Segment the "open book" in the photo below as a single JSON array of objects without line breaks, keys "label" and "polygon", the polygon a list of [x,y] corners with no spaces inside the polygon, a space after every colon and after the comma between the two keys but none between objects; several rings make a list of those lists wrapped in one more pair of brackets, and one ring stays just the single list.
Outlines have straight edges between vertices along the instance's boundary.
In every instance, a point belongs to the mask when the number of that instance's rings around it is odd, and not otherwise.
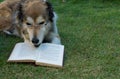
[{"label": "open book", "polygon": [[38,48],[33,47],[33,46],[26,43],[17,43],[12,52],[8,60],[8,62],[35,62],[36,65],[50,66],[57,67],[62,67],[63,65],[63,60],[64,50],[64,46],[62,45],[58,45],[49,43],[45,43],[41,44]]}]

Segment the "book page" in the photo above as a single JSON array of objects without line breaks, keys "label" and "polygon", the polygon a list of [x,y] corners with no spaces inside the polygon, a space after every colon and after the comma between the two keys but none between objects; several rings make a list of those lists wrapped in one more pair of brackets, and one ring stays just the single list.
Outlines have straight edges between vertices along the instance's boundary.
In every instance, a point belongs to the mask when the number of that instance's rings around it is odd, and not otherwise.
[{"label": "book page", "polygon": [[62,66],[63,64],[63,58],[64,50],[64,46],[63,45],[59,45],[47,43],[45,43],[41,45],[40,48],[38,48],[36,52],[41,52],[37,54],[39,55],[36,61],[36,64],[41,64],[39,63],[44,64],[55,65]]},{"label": "book page", "polygon": [[36,51],[35,53],[36,48],[33,47],[26,43],[17,43],[13,50],[13,51],[10,56],[8,60],[8,62],[11,61],[18,61],[21,60],[19,61],[25,60],[23,61],[28,60],[35,60],[36,58]]}]

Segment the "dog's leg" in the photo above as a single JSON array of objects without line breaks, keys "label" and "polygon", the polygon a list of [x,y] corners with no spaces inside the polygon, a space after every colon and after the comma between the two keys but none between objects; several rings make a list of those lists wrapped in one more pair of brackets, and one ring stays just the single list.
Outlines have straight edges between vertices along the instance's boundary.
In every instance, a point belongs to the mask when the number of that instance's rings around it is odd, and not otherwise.
[{"label": "dog's leg", "polygon": [[10,28],[2,31],[5,33],[9,35],[14,35],[20,37],[21,37],[20,33],[19,32],[20,28],[19,30],[16,26],[16,28],[13,26]]},{"label": "dog's leg", "polygon": [[27,43],[32,45],[32,41],[31,43],[28,32],[24,29],[25,30],[21,30],[21,34],[23,39],[24,39],[24,43]]},{"label": "dog's leg", "polygon": [[12,35],[12,33],[8,32],[10,31],[4,30],[3,31],[3,32],[9,35]]},{"label": "dog's leg", "polygon": [[11,26],[10,28],[4,30],[2,31],[9,35],[13,35],[13,33],[15,29],[15,28]]}]

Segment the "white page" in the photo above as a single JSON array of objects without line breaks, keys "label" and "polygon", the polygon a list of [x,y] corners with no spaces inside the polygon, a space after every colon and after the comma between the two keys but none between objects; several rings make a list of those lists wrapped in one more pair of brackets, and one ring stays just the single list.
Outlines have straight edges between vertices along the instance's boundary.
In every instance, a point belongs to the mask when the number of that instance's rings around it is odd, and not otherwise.
[{"label": "white page", "polygon": [[24,43],[17,43],[14,48],[13,51],[10,56],[8,60],[9,61],[13,60],[11,61],[18,60],[35,60],[36,58],[36,51],[35,53],[36,49],[37,48],[33,48],[35,47],[28,45],[30,44]]},{"label": "white page", "polygon": [[[59,45],[47,43],[45,43],[41,45],[40,48],[38,48],[36,52],[38,52],[38,54],[39,54],[37,60],[35,61],[39,63],[40,62],[41,63],[53,65],[57,65],[62,66],[63,64],[63,58],[64,50],[64,46],[63,45]],[[40,52],[41,53],[39,53],[39,52]]]}]

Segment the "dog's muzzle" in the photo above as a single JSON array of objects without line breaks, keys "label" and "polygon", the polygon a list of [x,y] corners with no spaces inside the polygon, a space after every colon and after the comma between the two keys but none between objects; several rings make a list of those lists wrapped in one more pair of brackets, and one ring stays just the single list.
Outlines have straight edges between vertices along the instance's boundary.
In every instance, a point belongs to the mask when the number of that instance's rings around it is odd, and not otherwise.
[{"label": "dog's muzzle", "polygon": [[34,44],[35,47],[39,47],[41,45],[39,44],[35,44],[37,45]]},{"label": "dog's muzzle", "polygon": [[40,46],[39,41],[39,39],[35,38],[33,38],[32,40],[32,44],[33,43],[35,47],[39,47]]}]

